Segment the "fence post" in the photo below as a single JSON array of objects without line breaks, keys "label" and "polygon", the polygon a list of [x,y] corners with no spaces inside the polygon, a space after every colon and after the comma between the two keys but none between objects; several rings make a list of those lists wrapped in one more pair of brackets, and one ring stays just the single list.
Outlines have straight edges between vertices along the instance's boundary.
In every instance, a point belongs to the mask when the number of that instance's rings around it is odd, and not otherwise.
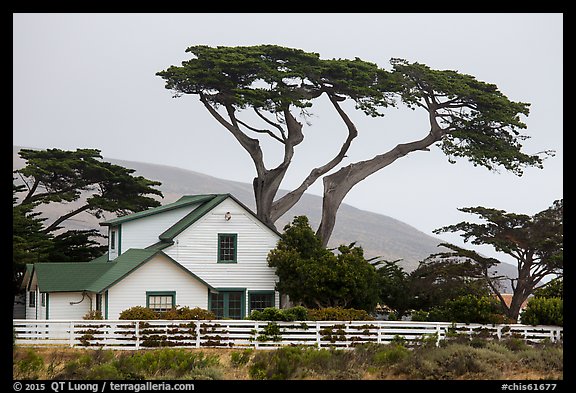
[{"label": "fence post", "polygon": [[441,329],[440,324],[437,323],[436,326],[436,335],[437,333],[436,347],[438,347],[440,346],[441,334]]},{"label": "fence post", "polygon": [[135,321],[135,330],[136,342],[135,347],[136,345],[136,350],[139,350],[140,343],[140,339],[139,324],[140,321],[136,320],[138,321]]},{"label": "fence post", "polygon": [[201,339],[200,335],[201,333],[200,324],[200,320],[196,320],[195,326],[196,338],[196,348],[200,348],[201,344]]},{"label": "fence post", "polygon": [[69,344],[71,348],[74,347],[74,322],[72,321],[70,321],[69,328],[70,335],[69,338]]},{"label": "fence post", "polygon": [[254,327],[255,336],[253,340],[254,344],[254,348],[257,349],[259,348],[258,331],[259,327],[259,323],[257,322],[255,322]]},{"label": "fence post", "polygon": [[318,348],[321,348],[321,340],[320,329],[320,325],[319,321],[316,321],[316,343]]}]

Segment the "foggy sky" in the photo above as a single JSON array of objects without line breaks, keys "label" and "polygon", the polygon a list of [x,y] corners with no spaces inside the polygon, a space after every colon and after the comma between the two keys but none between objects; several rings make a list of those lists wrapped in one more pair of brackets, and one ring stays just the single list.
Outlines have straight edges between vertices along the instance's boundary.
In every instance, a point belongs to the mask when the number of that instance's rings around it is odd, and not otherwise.
[{"label": "foggy sky", "polygon": [[[362,209],[391,216],[431,235],[433,229],[475,218],[456,209],[461,207],[482,206],[531,215],[546,209],[563,196],[563,15],[558,13],[448,14],[299,14],[105,14],[13,14],[13,145],[37,148],[98,148],[104,157],[174,166],[232,180],[250,182],[255,174],[251,158],[209,114],[194,95],[174,99],[156,73],[191,57],[184,50],[193,45],[226,46],[273,44],[319,53],[322,58],[360,58],[390,70],[391,57],[423,63],[434,69],[450,69],[475,76],[479,80],[495,84],[510,100],[531,103],[529,117],[521,119],[528,125],[523,151],[530,154],[551,149],[557,155],[544,161],[544,169],[527,168],[521,178],[502,169],[498,174],[460,160],[452,166],[438,148],[408,155],[357,185],[343,202]],[[386,151],[398,143],[421,138],[429,131],[424,112],[390,108],[384,118],[370,119],[350,107],[348,112],[360,131],[341,167]],[[326,101],[313,106],[310,126],[304,126],[305,141],[297,147],[291,169],[281,187],[286,189],[297,186],[312,168],[335,155],[348,132]],[[272,143],[262,142],[269,167],[278,162],[280,149]],[[463,246],[458,234],[444,234],[441,238]],[[321,180],[308,191],[321,196]],[[465,246],[490,254],[490,249]]]}]

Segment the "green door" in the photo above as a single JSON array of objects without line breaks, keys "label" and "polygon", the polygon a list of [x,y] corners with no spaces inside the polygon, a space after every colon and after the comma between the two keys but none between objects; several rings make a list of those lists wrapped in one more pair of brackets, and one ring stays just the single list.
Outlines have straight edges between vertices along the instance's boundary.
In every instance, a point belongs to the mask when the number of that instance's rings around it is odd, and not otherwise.
[{"label": "green door", "polygon": [[219,293],[210,293],[210,304],[209,309],[214,313],[218,319],[242,319],[244,316],[244,291],[219,291]]}]

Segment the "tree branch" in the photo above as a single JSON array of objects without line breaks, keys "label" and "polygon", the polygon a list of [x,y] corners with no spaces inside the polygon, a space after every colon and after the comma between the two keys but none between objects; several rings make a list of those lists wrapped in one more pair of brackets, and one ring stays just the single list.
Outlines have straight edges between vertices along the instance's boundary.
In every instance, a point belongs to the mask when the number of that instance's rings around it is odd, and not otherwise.
[{"label": "tree branch", "polygon": [[255,165],[258,175],[263,175],[266,171],[263,160],[263,154],[257,139],[251,138],[242,132],[238,127],[233,113],[234,111],[232,107],[228,105],[226,108],[231,119],[232,123],[225,120],[210,104],[202,92],[199,93],[200,100],[204,105],[212,116],[232,134],[240,144],[250,155]]},{"label": "tree branch", "polygon": [[248,124],[238,119],[236,119],[238,123],[242,125],[252,131],[258,133],[268,134],[270,136],[281,143],[284,143],[284,140],[279,137],[269,130],[265,129],[257,129],[248,125]]},{"label": "tree branch", "polygon": [[335,157],[323,166],[313,169],[299,187],[290,192],[273,203],[271,216],[274,222],[283,215],[299,201],[302,195],[311,185],[315,183],[317,179],[331,170],[345,158],[353,139],[357,136],[358,132],[354,124],[340,106],[337,99],[331,95],[329,95],[330,100],[338,113],[348,128],[348,136]]},{"label": "tree branch", "polygon": [[283,141],[287,140],[286,139],[286,134],[283,128],[278,124],[273,122],[267,118],[262,114],[260,112],[257,108],[253,108],[256,114],[263,120],[272,126],[276,128],[280,131],[282,138]]},{"label": "tree branch", "polygon": [[57,229],[58,225],[69,218],[82,212],[89,209],[91,205],[87,204],[73,211],[62,216],[56,220],[50,225],[46,228],[42,230],[42,233],[48,233],[53,230]]},{"label": "tree branch", "polygon": [[424,150],[441,139],[445,135],[445,131],[437,123],[433,113],[430,113],[431,128],[428,134],[422,139],[409,143],[399,144],[384,154],[378,155],[371,159],[354,163],[342,168],[336,172],[323,178],[324,184],[324,191],[322,215],[322,220],[317,232],[323,242],[327,242],[331,235],[335,224],[336,213],[345,196],[355,185],[369,176],[411,152]]}]

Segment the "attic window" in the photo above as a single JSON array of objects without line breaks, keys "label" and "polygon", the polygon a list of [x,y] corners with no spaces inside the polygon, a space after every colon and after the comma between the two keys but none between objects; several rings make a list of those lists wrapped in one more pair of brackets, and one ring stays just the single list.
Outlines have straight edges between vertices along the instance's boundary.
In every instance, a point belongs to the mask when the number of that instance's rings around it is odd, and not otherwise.
[{"label": "attic window", "polygon": [[237,263],[237,234],[218,234],[218,263]]}]

